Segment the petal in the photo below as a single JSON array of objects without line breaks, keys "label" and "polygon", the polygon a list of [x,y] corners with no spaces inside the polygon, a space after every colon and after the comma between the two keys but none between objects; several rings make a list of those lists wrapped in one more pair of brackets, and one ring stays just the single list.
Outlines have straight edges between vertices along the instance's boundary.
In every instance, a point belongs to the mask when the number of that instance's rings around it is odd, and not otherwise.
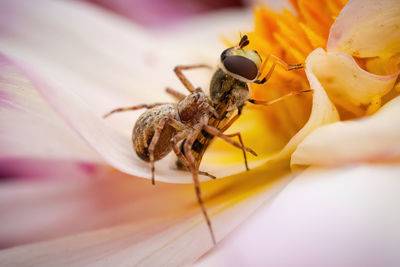
[{"label": "petal", "polygon": [[[154,188],[148,180],[135,179],[118,172],[112,172],[102,169],[91,181],[80,179],[42,181],[38,180],[21,183],[3,183],[0,189],[0,240],[3,247],[48,239],[55,239],[7,249],[0,251],[1,266],[13,266],[29,262],[31,266],[49,265],[56,266],[108,265],[111,261],[116,266],[142,265],[147,266],[180,266],[193,262],[212,247],[208,229],[197,203],[192,185],[183,185],[158,183]],[[287,171],[286,167],[269,165],[269,170],[261,169],[251,175],[241,175],[202,184],[204,188],[204,196],[217,238],[219,241],[230,232],[262,203],[271,201],[280,190],[290,181],[291,177],[281,178]]]},{"label": "petal", "polygon": [[398,266],[400,262],[398,251],[400,243],[400,218],[398,210],[398,205],[400,193],[399,165],[387,166],[362,166],[333,170],[316,171],[308,170],[304,172],[289,184],[277,197],[272,204],[267,204],[261,207],[256,214],[221,244],[216,251],[206,256],[197,266]]},{"label": "petal", "polygon": [[281,158],[288,157],[296,149],[297,145],[303,141],[305,137],[317,128],[323,125],[331,123],[339,120],[338,112],[328,97],[321,84],[313,72],[312,66],[312,62],[307,57],[306,64],[306,73],[310,86],[313,91],[313,101],[311,113],[309,118],[307,122],[303,127],[297,134],[293,136],[286,146],[275,156],[271,159],[276,160]]},{"label": "petal", "polygon": [[341,51],[357,57],[381,57],[388,58],[400,52],[400,6],[397,0],[351,0],[343,9],[331,29],[327,47],[329,51]]},{"label": "petal", "polygon": [[151,1],[129,0],[112,1],[102,0],[88,0],[89,2],[100,5],[121,15],[123,15],[131,19],[136,22],[149,26],[157,26],[161,28],[165,28],[165,26],[191,16],[202,13],[216,9],[232,7],[242,5],[241,1],[235,0],[236,1],[225,0],[216,2],[211,0],[201,1],[193,1],[183,4],[180,2],[168,0],[155,0]]},{"label": "petal", "polygon": [[[101,116],[113,108],[138,104],[170,101],[163,91],[166,85],[178,86],[178,81],[171,71],[177,64],[207,63],[218,59],[218,54],[222,45],[218,43],[215,31],[220,30],[225,23],[234,19],[239,24],[238,13],[234,13],[223,20],[216,15],[211,16],[206,25],[194,22],[175,35],[171,34],[167,40],[157,36],[151,36],[135,26],[83,3],[63,1],[41,1],[37,4],[24,1],[2,3],[1,13],[2,17],[1,23],[0,49],[18,61],[38,91],[79,134],[97,152],[111,165],[124,172],[143,177],[149,177],[149,165],[138,158],[132,149],[131,136],[132,126],[140,112],[116,115],[108,120],[103,120]],[[173,159],[166,158],[156,164],[158,180],[174,182],[190,182],[187,173],[170,169]],[[243,162],[223,169],[219,166],[206,169],[219,177],[244,170]],[[211,72],[204,71],[201,75],[202,86],[210,80]],[[188,42],[193,44],[196,40],[201,40],[198,46],[187,47]],[[211,29],[207,35],[197,36],[205,29]],[[211,34],[215,37],[205,40],[201,38],[207,38]],[[190,31],[193,36],[184,35]],[[74,20],[64,20],[67,16]]]},{"label": "petal", "polygon": [[353,121],[338,122],[319,128],[312,133],[301,143],[293,154],[291,164],[312,165],[337,165],[350,164],[358,162],[373,161],[400,160],[400,119],[398,115],[400,111],[400,97],[397,97],[385,105],[374,115],[366,118]]},{"label": "petal", "polygon": [[0,122],[1,126],[0,135],[0,158],[2,162],[2,171],[4,171],[3,167],[11,167],[8,163],[14,159],[23,158],[43,158],[60,159],[77,160],[93,162],[99,161],[98,157],[68,125],[54,111],[40,96],[26,77],[20,68],[8,58],[0,54]]},{"label": "petal", "polygon": [[94,175],[101,166],[95,163],[86,161],[79,161],[72,159],[57,159],[56,157],[43,159],[37,157],[33,158],[29,157],[15,157],[11,158],[4,158],[0,160],[0,178],[3,179],[56,179],[70,178],[89,179]]},{"label": "petal", "polygon": [[368,105],[374,101],[380,101],[380,98],[389,92],[393,87],[396,81],[399,72],[393,75],[387,76],[381,76],[372,74],[360,68],[351,56],[347,54],[339,52],[325,52],[322,48],[318,48],[311,53],[308,57],[309,66],[333,102],[343,108],[359,116],[364,114],[360,105]]}]

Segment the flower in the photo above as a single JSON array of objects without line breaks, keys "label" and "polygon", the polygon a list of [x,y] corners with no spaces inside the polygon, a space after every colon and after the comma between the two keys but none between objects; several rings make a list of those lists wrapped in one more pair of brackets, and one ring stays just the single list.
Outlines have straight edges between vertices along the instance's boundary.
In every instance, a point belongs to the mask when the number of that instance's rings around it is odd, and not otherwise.
[{"label": "flower", "polygon": [[[214,61],[222,49],[215,37],[222,27],[243,28],[243,12],[212,15],[164,36],[154,36],[117,17],[80,2],[44,1],[39,4],[15,1],[2,4],[0,44],[1,118],[4,128],[1,132],[2,170],[7,170],[6,177],[20,176],[20,180],[4,182],[0,188],[1,229],[0,242],[5,249],[0,254],[2,262],[9,265],[31,264],[74,265],[104,264],[129,265],[180,265],[192,263],[212,247],[205,224],[197,206],[192,185],[159,183],[154,189],[147,180],[134,179],[124,173],[149,178],[148,166],[133,155],[130,142],[131,126],[138,113],[120,115],[105,121],[100,117],[113,107],[143,103],[167,100],[160,92],[163,86],[179,84],[170,73],[174,65]],[[228,178],[204,183],[205,197],[218,239],[222,239],[260,206],[256,215],[203,262],[242,264],[268,262],[278,265],[303,263],[308,266],[331,258],[316,257],[315,250],[326,256],[331,251],[336,252],[342,264],[362,263],[369,259],[378,261],[399,259],[391,252],[398,240],[394,206],[385,204],[397,201],[398,166],[377,167],[365,165],[315,172],[308,170],[299,175],[289,173],[288,157],[293,165],[329,165],[376,161],[396,161],[398,137],[396,126],[397,93],[382,89],[394,84],[395,76],[390,66],[398,67],[395,34],[386,40],[390,45],[370,50],[379,54],[363,53],[363,49],[347,44],[365,44],[358,41],[375,32],[371,26],[365,34],[357,37],[358,28],[368,21],[364,16],[372,5],[352,1],[344,9],[331,30],[327,51],[316,49],[306,59],[306,75],[314,92],[311,103],[311,96],[295,98],[270,108],[270,112],[248,109],[235,126],[246,132],[245,143],[261,150],[261,160],[251,162],[262,166],[245,173],[236,173],[243,168],[239,150],[220,151],[222,143],[215,142],[205,162],[209,171]],[[268,97],[274,85],[279,85],[276,95],[292,88],[278,81],[289,80],[295,85],[308,86],[302,72],[285,72],[277,70],[268,87],[254,88],[255,95]],[[327,36],[329,23],[314,23],[315,6],[306,6],[303,20],[309,20],[301,27],[314,49]],[[171,170],[168,159],[156,163],[158,181],[190,183],[190,176]],[[381,1],[380,6],[379,21],[385,21],[381,30],[398,25],[398,9],[393,1]],[[355,142],[355,153],[335,154],[337,141],[343,131],[348,142]],[[385,78],[362,70],[344,53],[359,56],[358,63],[369,71],[389,72]],[[366,143],[370,144],[377,135],[380,141],[373,151],[359,152]],[[275,130],[269,122],[291,118],[287,114],[296,118]],[[351,13],[356,15],[351,28],[341,26]],[[221,165],[211,164],[216,159],[227,161],[228,170],[221,170]],[[343,238],[350,232],[346,225],[351,224],[350,230],[357,233],[353,241]],[[375,114],[362,120],[335,122],[341,119],[357,118],[368,114]],[[260,46],[257,39],[266,40],[257,30],[251,42]],[[377,128],[363,139],[357,137],[369,127]],[[199,86],[208,80],[209,73],[203,73],[198,79]],[[344,75],[355,70],[357,84]],[[380,257],[372,257],[378,246],[383,249]],[[297,7],[301,12],[306,4],[299,0]],[[240,249],[257,257],[242,256]],[[392,131],[381,131],[376,125],[387,127]],[[280,112],[288,108],[298,107],[297,111]],[[355,90],[360,83],[369,90]],[[372,218],[369,209],[382,217]],[[381,98],[383,103],[389,101],[384,108],[379,109]],[[264,54],[269,53],[262,45],[259,50]],[[354,193],[359,202],[350,201]],[[323,240],[328,240],[333,247],[326,246]],[[371,240],[378,240],[376,247],[371,245]],[[294,257],[286,259],[286,250]],[[272,40],[286,40],[273,35]],[[264,248],[275,253],[266,255]],[[329,142],[318,142],[326,137]],[[361,206],[364,213],[358,216]],[[75,18],[65,23],[65,18]],[[349,71],[340,73],[342,67]]]},{"label": "flower", "polygon": [[[274,200],[258,210],[256,214],[223,242],[217,250],[200,260],[198,266],[397,266],[400,260],[396,250],[399,239],[399,216],[396,205],[399,188],[399,142],[398,115],[400,100],[395,84],[399,73],[399,50],[400,38],[398,29],[400,24],[400,10],[396,1],[350,1],[343,9],[330,30],[326,51],[318,46],[325,47],[323,37],[325,23],[310,23],[315,29],[310,29],[301,23],[288,23],[292,17],[289,13],[278,15],[270,11],[261,10],[259,20],[266,12],[270,28],[260,27],[266,34],[259,34],[256,27],[255,38],[277,42],[291,40],[298,46],[302,44],[298,39],[284,34],[304,35],[315,50],[308,54],[306,61],[306,74],[312,89],[319,90],[319,100],[314,94],[312,111],[307,123],[275,157],[283,157],[294,151],[291,157],[291,166],[313,166],[297,176]],[[293,1],[300,18],[311,19],[317,16],[307,16],[317,9],[324,19],[331,19],[324,12],[329,11],[335,2]],[[286,48],[282,56],[294,57],[302,53]],[[268,88],[264,88],[257,93],[264,94]],[[322,166],[326,169],[314,169]],[[294,106],[287,105],[288,109]],[[324,9],[321,5],[329,7]]]}]

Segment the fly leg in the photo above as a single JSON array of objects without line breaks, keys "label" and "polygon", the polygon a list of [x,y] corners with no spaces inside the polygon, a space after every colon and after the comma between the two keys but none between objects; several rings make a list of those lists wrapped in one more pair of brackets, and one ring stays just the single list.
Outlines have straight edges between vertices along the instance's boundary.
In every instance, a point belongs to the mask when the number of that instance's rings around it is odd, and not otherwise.
[{"label": "fly leg", "polygon": [[203,64],[197,64],[199,65],[194,65],[184,66],[180,65],[175,67],[174,70],[175,73],[182,83],[187,89],[191,93],[196,91],[196,89],[192,84],[182,72],[182,70],[186,70],[198,68],[207,68],[211,69],[211,67],[207,65]]},{"label": "fly leg", "polygon": [[221,129],[221,132],[224,132],[229,129],[232,124],[240,117],[240,114],[236,114],[233,118],[228,121]]},{"label": "fly leg", "polygon": [[216,128],[208,125],[204,125],[203,128],[204,130],[208,132],[208,133],[220,138],[234,146],[240,149],[247,151],[256,156],[257,156],[256,152],[255,152],[251,149],[240,144],[233,140]]},{"label": "fly leg", "polygon": [[[238,136],[239,142],[241,144],[244,158],[245,166],[247,171],[249,170],[247,158],[246,151],[244,148],[245,147],[241,136],[240,132],[236,132],[238,133],[228,134],[225,136],[230,137]],[[228,129],[229,129],[232,124],[240,117],[240,114],[238,113],[231,119],[227,122],[227,124],[222,127],[220,131],[223,133]]]},{"label": "fly leg", "polygon": [[309,89],[307,90],[293,91],[276,99],[269,101],[265,101],[252,99],[248,99],[249,102],[254,104],[267,106],[283,100],[289,97],[302,94],[302,93],[311,92],[314,90],[310,89]]},{"label": "fly leg", "polygon": [[189,170],[192,174],[193,179],[195,188],[196,195],[209,229],[211,236],[213,244],[216,245],[216,241],[211,222],[210,218],[209,218],[207,210],[203,201],[202,196],[199,179],[198,178],[198,170],[196,167],[196,161],[194,156],[191,150],[192,146],[204,124],[204,120],[202,120],[192,128],[193,129],[187,138],[184,144],[184,150],[189,166]]},{"label": "fly leg", "polygon": [[240,132],[236,132],[236,133],[224,135],[227,137],[232,137],[237,136],[242,147],[242,150],[244,158],[245,166],[247,171],[249,171],[248,163],[247,159],[246,150],[243,148],[245,148]]},{"label": "fly leg", "polygon": [[207,172],[203,171],[198,170],[200,171],[197,172],[201,175],[202,175],[206,176],[212,179],[216,179],[216,176],[213,175]]},{"label": "fly leg", "polygon": [[263,79],[254,81],[254,83],[259,84],[263,84],[269,80],[277,64],[284,68],[284,69],[288,71],[298,69],[300,69],[304,68],[304,64],[301,63],[297,64],[289,64],[275,56],[271,54],[270,53],[263,63],[261,68],[259,69],[263,70],[266,64],[270,59],[272,60],[272,64],[266,75],[265,75]]},{"label": "fly leg", "polygon": [[287,71],[298,69],[300,69],[304,68],[304,64],[303,63],[293,64],[289,64],[274,55],[271,54],[269,57],[273,59],[272,60],[282,67]]},{"label": "fly leg", "polygon": [[149,109],[150,109],[157,106],[166,104],[168,103],[156,103],[152,104],[142,104],[130,107],[118,108],[113,110],[109,112],[104,115],[103,114],[103,118],[105,118],[113,114],[118,112],[122,112],[136,110],[144,108]]}]

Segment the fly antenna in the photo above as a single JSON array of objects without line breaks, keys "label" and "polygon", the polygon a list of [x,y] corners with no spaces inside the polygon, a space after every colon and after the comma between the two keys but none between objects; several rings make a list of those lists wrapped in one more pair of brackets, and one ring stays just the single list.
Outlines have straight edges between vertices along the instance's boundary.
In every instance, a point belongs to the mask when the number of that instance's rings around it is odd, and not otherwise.
[{"label": "fly antenna", "polygon": [[246,35],[241,36],[241,35],[240,33],[241,39],[239,43],[239,47],[242,48],[243,48],[249,44],[248,36]]}]

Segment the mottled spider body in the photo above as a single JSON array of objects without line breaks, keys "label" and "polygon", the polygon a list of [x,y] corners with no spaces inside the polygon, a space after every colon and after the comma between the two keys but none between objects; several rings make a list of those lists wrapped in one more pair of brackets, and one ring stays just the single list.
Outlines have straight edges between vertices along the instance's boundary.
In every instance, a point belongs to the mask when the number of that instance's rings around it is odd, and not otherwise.
[{"label": "mottled spider body", "polygon": [[157,161],[165,157],[173,148],[173,139],[177,134],[179,132],[198,124],[202,118],[207,121],[210,113],[214,111],[205,95],[201,90],[197,90],[181,100],[176,104],[160,104],[151,108],[142,114],[137,120],[133,129],[132,138],[134,150],[139,157],[145,161],[151,162],[151,158],[149,150],[153,137],[157,133],[157,129],[161,128],[160,125],[164,125],[160,131],[158,141],[155,145],[154,152],[154,161]]},{"label": "mottled spider body", "polygon": [[[158,126],[164,118],[168,118],[172,120],[179,120],[179,115],[175,104],[165,104],[165,105],[153,107],[142,114],[140,116],[135,123],[132,134],[132,141],[134,150],[141,159],[148,162],[150,161],[149,146]],[[170,125],[166,125],[161,131],[160,135],[164,137],[159,140],[155,147],[154,154],[154,160],[156,161],[165,157],[172,149],[172,145],[170,141],[176,134],[177,130]]]}]

